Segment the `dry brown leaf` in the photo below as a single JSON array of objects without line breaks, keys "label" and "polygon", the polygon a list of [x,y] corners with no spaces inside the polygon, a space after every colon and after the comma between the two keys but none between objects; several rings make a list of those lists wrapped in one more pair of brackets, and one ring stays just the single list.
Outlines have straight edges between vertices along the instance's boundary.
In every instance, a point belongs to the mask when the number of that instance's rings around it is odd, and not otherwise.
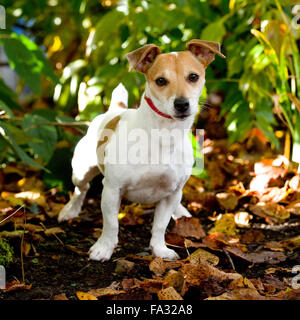
[{"label": "dry brown leaf", "polygon": [[185,241],[184,237],[179,235],[179,234],[172,232],[167,232],[165,238],[166,244],[174,245],[179,247],[183,247],[184,245],[184,241]]},{"label": "dry brown leaf", "polygon": [[63,293],[53,296],[53,300],[69,300],[66,295],[65,293]]},{"label": "dry brown leaf", "polygon": [[216,297],[211,297],[204,299],[207,300],[270,300],[268,298],[261,295],[259,293],[256,289],[250,288],[236,288],[231,291],[227,292],[224,293]]},{"label": "dry brown leaf", "polygon": [[62,233],[65,233],[65,231],[59,227],[54,227],[44,230],[45,235],[47,236],[54,235]]},{"label": "dry brown leaf", "polygon": [[124,259],[119,259],[116,261],[116,265],[115,272],[118,274],[122,274],[130,272],[134,267],[135,263]]},{"label": "dry brown leaf", "polygon": [[149,267],[150,271],[154,272],[156,274],[154,275],[160,276],[164,274],[166,270],[180,267],[181,265],[182,264],[178,261],[166,261],[161,258],[159,258],[157,257],[150,262]]},{"label": "dry brown leaf", "polygon": [[183,299],[179,293],[172,287],[167,287],[169,288],[162,289],[162,290],[158,292],[158,299],[161,300],[183,300]]},{"label": "dry brown leaf", "polygon": [[250,253],[246,253],[238,249],[240,248],[227,246],[226,248],[225,246],[225,250],[242,259],[255,264],[258,263],[263,263],[276,264],[286,260],[286,256],[283,253],[279,252],[275,252],[265,251]]},{"label": "dry brown leaf", "polygon": [[30,290],[32,286],[32,284],[26,285],[25,283],[21,283],[18,281],[15,280],[11,282],[6,284],[6,288],[4,289],[0,289],[1,290],[4,292],[9,292],[19,290]]},{"label": "dry brown leaf", "polygon": [[220,280],[220,281],[227,280],[234,280],[238,279],[243,276],[237,273],[227,273],[223,271],[220,270],[209,263],[203,260],[200,260],[199,264],[194,264],[188,263],[183,265],[181,269],[179,271],[183,273],[188,284],[192,285],[193,286],[200,286],[204,280],[208,278],[209,277],[214,277]]},{"label": "dry brown leaf", "polygon": [[35,232],[38,233],[44,231],[44,228],[43,227],[39,225],[35,225],[30,223],[19,223],[17,224],[17,223],[15,224],[17,229],[22,228],[31,232]]},{"label": "dry brown leaf", "polygon": [[297,215],[300,216],[300,199],[296,200],[288,204],[290,205],[286,206],[286,210],[291,214]]},{"label": "dry brown leaf", "polygon": [[162,289],[163,285],[163,280],[161,279],[145,279],[144,281],[140,282],[140,288],[142,288],[148,292],[151,293],[156,293]]},{"label": "dry brown leaf", "polygon": [[205,235],[205,233],[198,218],[193,217],[191,218],[183,217],[177,220],[176,219],[175,225],[172,230],[173,233],[177,233],[179,235],[183,237],[193,237],[197,239],[203,238]]},{"label": "dry brown leaf", "polygon": [[98,300],[97,297],[89,293],[84,292],[80,291],[77,291],[76,294],[79,300]]},{"label": "dry brown leaf", "polygon": [[297,236],[292,238],[279,241],[271,241],[267,243],[266,243],[264,247],[272,250],[275,251],[293,250],[296,249],[300,248],[300,235]]},{"label": "dry brown leaf", "polygon": [[216,198],[221,208],[227,211],[233,211],[236,207],[238,203],[238,198],[235,194],[231,193],[224,192],[216,194]]},{"label": "dry brown leaf", "polygon": [[184,276],[181,272],[173,270],[170,270],[167,274],[164,280],[163,285],[164,288],[171,287],[175,288],[175,289],[181,296],[184,295],[186,287],[185,284],[185,280]]},{"label": "dry brown leaf", "polygon": [[130,278],[132,279],[123,279],[122,282],[122,288],[126,291],[132,288],[139,287],[141,282],[141,281],[135,278]]},{"label": "dry brown leaf", "polygon": [[96,300],[98,298],[106,296],[113,296],[121,294],[126,292],[123,290],[119,290],[108,288],[101,288],[97,289],[93,289],[89,290],[87,294],[94,296],[95,299],[92,300]]},{"label": "dry brown leaf", "polygon": [[213,265],[214,266],[218,265],[219,261],[219,258],[215,255],[211,253],[200,248],[193,252],[189,257],[189,259],[192,264],[196,264],[200,263],[201,260],[203,260]]},{"label": "dry brown leaf", "polygon": [[251,212],[258,216],[265,218],[267,223],[281,223],[283,222],[290,217],[290,213],[281,205],[272,202],[268,203],[260,202],[255,205],[250,206],[250,208]]},{"label": "dry brown leaf", "polygon": [[260,243],[264,241],[265,239],[265,237],[262,231],[258,230],[249,229],[251,230],[247,230],[244,234],[241,235],[240,240],[243,243],[249,244],[256,243]]}]

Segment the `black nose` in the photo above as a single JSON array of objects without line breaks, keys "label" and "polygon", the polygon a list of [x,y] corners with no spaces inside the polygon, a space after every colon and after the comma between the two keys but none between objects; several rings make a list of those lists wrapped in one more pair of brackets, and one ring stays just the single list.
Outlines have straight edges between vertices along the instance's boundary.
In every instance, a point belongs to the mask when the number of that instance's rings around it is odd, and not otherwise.
[{"label": "black nose", "polygon": [[180,98],[176,98],[174,102],[174,108],[179,112],[184,112],[188,110],[189,106],[189,102],[187,98],[181,97]]}]

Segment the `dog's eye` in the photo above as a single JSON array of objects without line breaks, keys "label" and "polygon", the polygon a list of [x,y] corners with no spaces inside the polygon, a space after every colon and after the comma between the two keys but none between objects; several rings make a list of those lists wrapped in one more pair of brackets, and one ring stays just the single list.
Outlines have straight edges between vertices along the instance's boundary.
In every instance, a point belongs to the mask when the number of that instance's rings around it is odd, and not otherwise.
[{"label": "dog's eye", "polygon": [[196,74],[192,73],[188,76],[188,81],[193,82],[197,82],[199,78],[200,77]]},{"label": "dog's eye", "polygon": [[166,85],[168,82],[165,78],[161,77],[159,79],[158,77],[155,81],[157,85],[161,87]]}]

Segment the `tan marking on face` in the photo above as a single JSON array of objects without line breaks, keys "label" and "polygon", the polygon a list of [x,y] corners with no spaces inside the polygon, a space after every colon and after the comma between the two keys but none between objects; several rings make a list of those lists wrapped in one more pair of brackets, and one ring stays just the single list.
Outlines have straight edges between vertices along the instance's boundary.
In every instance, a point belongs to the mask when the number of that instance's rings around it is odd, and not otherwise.
[{"label": "tan marking on face", "polygon": [[99,165],[102,173],[104,173],[105,168],[104,165],[105,152],[105,148],[116,129],[119,122],[121,118],[120,116],[116,116],[107,123],[104,128],[98,141],[96,150],[98,157]]},{"label": "tan marking on face", "polygon": [[[205,68],[190,51],[182,51],[182,52],[172,53],[158,55],[155,61],[146,74],[147,82],[151,91],[155,98],[159,99],[163,96],[167,99],[173,96],[190,98],[196,95],[196,93],[202,90],[205,73]],[[162,87],[157,86],[155,80],[160,77],[165,78],[168,82],[168,84]],[[199,80],[195,83],[187,81],[187,77],[192,73],[199,75]]]}]

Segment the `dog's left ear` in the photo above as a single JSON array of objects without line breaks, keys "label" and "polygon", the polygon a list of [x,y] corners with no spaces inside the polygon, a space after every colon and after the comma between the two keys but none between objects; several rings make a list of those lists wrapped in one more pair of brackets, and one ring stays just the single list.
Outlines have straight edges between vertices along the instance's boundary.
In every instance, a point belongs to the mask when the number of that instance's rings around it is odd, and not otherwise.
[{"label": "dog's left ear", "polygon": [[186,50],[187,50],[191,51],[204,66],[206,68],[215,58],[215,54],[216,54],[223,58],[227,58],[222,54],[220,50],[220,45],[218,42],[201,40],[197,39],[193,39],[186,44]]},{"label": "dog's left ear", "polygon": [[148,44],[127,54],[127,58],[130,64],[130,72],[133,68],[134,69],[142,73],[146,73],[147,71],[153,63],[155,59],[161,52],[160,48],[157,46],[153,44]]}]

